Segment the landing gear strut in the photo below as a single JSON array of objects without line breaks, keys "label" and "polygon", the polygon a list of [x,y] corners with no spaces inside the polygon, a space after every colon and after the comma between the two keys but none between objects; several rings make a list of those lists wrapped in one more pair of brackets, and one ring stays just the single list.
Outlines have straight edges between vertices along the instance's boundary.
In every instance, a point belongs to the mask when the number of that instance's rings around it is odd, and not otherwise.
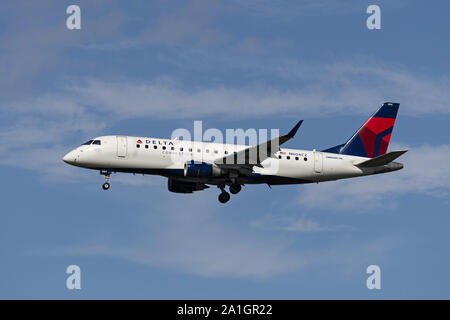
[{"label": "landing gear strut", "polygon": [[223,185],[219,185],[218,187],[220,188],[222,192],[219,194],[218,198],[219,202],[224,203],[228,202],[230,199],[230,194],[227,192],[225,190]]},{"label": "landing gear strut", "polygon": [[111,171],[109,170],[100,170],[100,174],[105,176],[105,182],[102,186],[103,190],[108,190],[110,187],[110,177]]}]

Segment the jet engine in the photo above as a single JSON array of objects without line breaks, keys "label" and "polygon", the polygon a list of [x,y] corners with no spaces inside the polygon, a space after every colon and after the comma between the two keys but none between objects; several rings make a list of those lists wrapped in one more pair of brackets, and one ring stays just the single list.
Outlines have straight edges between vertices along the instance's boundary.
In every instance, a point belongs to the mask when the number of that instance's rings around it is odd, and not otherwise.
[{"label": "jet engine", "polygon": [[199,191],[208,188],[208,186],[202,183],[191,182],[180,180],[169,178],[168,181],[168,190],[175,193],[191,193],[195,191]]},{"label": "jet engine", "polygon": [[190,161],[185,163],[184,168],[184,176],[187,177],[212,177],[219,176],[222,174],[222,170],[218,167],[215,165],[203,162],[197,162],[193,160]]}]

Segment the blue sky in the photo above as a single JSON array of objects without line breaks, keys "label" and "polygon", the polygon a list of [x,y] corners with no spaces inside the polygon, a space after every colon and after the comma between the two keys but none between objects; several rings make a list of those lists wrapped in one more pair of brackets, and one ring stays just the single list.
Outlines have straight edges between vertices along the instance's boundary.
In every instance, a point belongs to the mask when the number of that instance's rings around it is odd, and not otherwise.
[{"label": "blue sky", "polygon": [[[450,298],[448,266],[450,170],[446,161],[450,156],[449,130],[450,110],[450,46],[447,40],[449,4],[445,1],[256,1],[132,1],[70,1],[5,1],[0,4],[0,91],[0,151],[2,208],[0,222],[0,298],[191,298],[253,298],[257,299],[344,298]],[[312,185],[246,187],[226,205],[218,204],[216,188],[189,195],[169,194],[164,177],[113,175],[110,191],[100,190],[104,179],[96,172],[67,166],[60,159],[66,152],[91,137],[110,134],[168,137],[175,128],[193,129],[193,120],[203,120],[203,128],[277,128],[288,131],[298,119],[306,120],[294,140],[287,142],[287,148],[322,149],[344,142],[384,100],[402,103],[389,149],[408,147],[410,151],[401,158],[406,169],[390,174]],[[83,289],[70,291],[65,287],[67,265],[80,265]],[[66,7],[75,3],[81,7],[82,30],[66,30]],[[381,6],[381,30],[366,29],[366,7],[372,3]],[[365,269],[373,263],[381,267],[381,290],[367,290]]]}]

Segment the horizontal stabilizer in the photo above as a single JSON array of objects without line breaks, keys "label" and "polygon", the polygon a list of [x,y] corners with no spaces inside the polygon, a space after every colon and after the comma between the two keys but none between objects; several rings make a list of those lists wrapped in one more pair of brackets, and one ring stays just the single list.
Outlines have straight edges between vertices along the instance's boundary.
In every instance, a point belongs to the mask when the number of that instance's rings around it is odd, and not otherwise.
[{"label": "horizontal stabilizer", "polygon": [[374,167],[386,165],[402,155],[403,154],[407,152],[409,150],[401,150],[399,151],[393,151],[385,154],[365,161],[355,164],[355,166],[360,167]]}]

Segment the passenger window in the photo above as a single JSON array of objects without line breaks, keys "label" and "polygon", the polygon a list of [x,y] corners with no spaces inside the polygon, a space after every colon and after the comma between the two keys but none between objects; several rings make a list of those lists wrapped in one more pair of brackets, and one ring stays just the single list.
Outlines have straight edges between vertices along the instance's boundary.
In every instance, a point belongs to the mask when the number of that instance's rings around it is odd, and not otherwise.
[{"label": "passenger window", "polygon": [[290,160],[290,156],[287,156],[286,159],[289,160]]},{"label": "passenger window", "polygon": [[157,149],[157,146],[155,144],[154,149]]},{"label": "passenger window", "polygon": [[282,159],[282,156],[280,155],[277,157],[280,159]]},{"label": "passenger window", "polygon": [[140,144],[137,144],[136,147],[139,148],[140,148]]},{"label": "passenger window", "polygon": [[180,151],[183,151],[183,148],[181,146]]},{"label": "passenger window", "polygon": [[200,153],[202,151],[200,149],[196,149],[198,150],[196,151]]},{"label": "passenger window", "polygon": [[307,157],[304,157],[304,161],[307,161]]},{"label": "passenger window", "polygon": [[145,145],[145,148],[148,149],[150,147],[147,145]]},{"label": "passenger window", "polygon": [[164,150],[166,150],[166,147],[164,146],[161,148]]},{"label": "passenger window", "polygon": [[224,154],[228,154],[228,151],[225,151]]},{"label": "passenger window", "polygon": [[295,160],[299,160],[299,157],[295,157]]},{"label": "passenger window", "polygon": [[213,151],[215,152],[213,153],[218,154],[218,151],[216,150]]},{"label": "passenger window", "polygon": [[189,148],[188,151],[191,152],[192,152],[192,148]]},{"label": "passenger window", "polygon": [[206,153],[209,153],[209,149],[206,149]]},{"label": "passenger window", "polygon": [[172,147],[171,146],[171,150],[174,150],[176,148]]}]

